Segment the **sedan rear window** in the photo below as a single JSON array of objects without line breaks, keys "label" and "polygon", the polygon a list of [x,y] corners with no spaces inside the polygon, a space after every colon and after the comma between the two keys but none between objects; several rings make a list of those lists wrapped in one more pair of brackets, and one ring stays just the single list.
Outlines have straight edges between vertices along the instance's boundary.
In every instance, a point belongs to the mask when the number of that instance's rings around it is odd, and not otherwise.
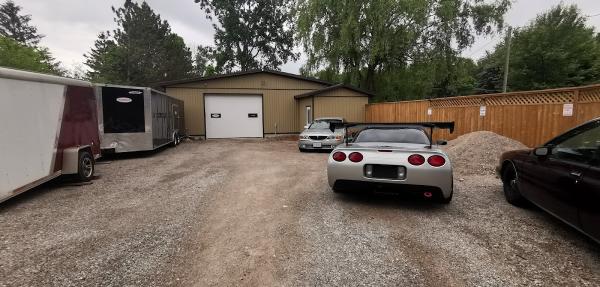
[{"label": "sedan rear window", "polygon": [[367,129],[360,132],[356,138],[354,142],[358,143],[361,142],[377,142],[400,143],[427,144],[429,144],[429,139],[423,130],[416,129],[402,128],[396,128],[394,129]]}]

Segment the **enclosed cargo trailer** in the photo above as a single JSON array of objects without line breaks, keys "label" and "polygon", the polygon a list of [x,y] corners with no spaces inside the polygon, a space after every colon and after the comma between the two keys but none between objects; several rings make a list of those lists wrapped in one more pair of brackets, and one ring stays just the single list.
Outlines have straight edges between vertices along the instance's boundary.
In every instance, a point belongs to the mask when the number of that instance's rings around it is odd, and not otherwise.
[{"label": "enclosed cargo trailer", "polygon": [[5,200],[61,175],[74,174],[82,180],[90,180],[93,176],[95,159],[100,156],[100,144],[98,130],[94,89],[91,83],[83,81],[55,76],[4,68],[0,68],[0,202]]},{"label": "enclosed cargo trailer", "polygon": [[183,101],[170,97],[164,93],[147,87],[139,87],[108,85],[96,85],[97,108],[99,120],[98,124],[100,133],[102,151],[108,153],[112,152],[116,153],[142,151],[149,151],[170,144],[177,145],[185,135],[184,120],[184,105]]}]

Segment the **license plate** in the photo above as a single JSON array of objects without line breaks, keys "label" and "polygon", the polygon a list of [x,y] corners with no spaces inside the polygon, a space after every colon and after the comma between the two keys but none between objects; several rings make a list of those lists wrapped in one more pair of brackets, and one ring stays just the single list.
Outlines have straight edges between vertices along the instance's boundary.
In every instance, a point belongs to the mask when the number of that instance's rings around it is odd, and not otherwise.
[{"label": "license plate", "polygon": [[320,148],[322,147],[322,143],[318,142],[314,142],[316,143],[313,143],[313,148]]},{"label": "license plate", "polygon": [[406,179],[406,169],[404,166],[384,165],[365,165],[365,176],[370,178],[389,179]]}]

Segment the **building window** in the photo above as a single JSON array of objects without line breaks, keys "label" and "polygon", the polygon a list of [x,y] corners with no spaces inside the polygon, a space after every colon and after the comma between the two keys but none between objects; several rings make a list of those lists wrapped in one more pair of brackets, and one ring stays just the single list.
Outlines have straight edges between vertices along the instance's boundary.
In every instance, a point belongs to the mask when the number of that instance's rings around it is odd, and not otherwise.
[{"label": "building window", "polygon": [[307,125],[311,124],[312,120],[312,113],[311,106],[306,106],[306,125]]}]

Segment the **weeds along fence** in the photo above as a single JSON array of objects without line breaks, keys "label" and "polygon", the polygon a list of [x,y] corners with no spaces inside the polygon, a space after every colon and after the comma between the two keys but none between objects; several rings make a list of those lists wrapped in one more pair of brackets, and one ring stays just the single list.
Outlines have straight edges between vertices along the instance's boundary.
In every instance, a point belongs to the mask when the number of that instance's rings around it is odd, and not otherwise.
[{"label": "weeds along fence", "polygon": [[532,91],[457,97],[410,101],[367,104],[366,110],[366,122],[399,122],[454,121],[456,126],[454,134],[450,134],[446,131],[436,132],[435,138],[441,138],[450,140],[464,134],[476,131],[491,131],[519,141],[530,147],[538,146],[569,129],[587,121],[600,116],[600,84],[579,87]]}]

